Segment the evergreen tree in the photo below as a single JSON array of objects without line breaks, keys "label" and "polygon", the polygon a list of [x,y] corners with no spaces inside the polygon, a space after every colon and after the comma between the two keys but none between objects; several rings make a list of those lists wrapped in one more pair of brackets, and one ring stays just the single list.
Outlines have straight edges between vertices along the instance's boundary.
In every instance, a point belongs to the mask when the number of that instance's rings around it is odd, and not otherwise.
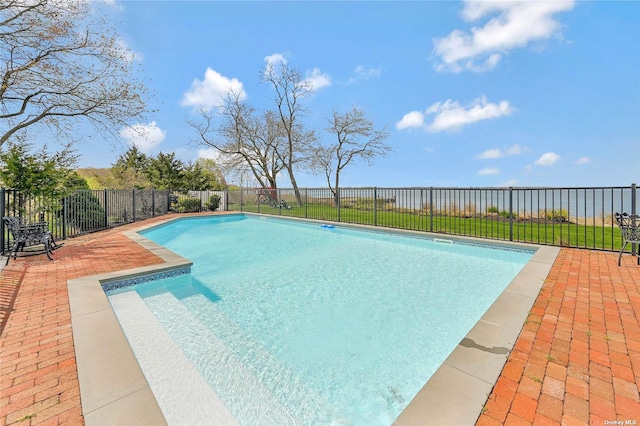
[{"label": "evergreen tree", "polygon": [[[0,182],[1,186],[18,191],[17,196],[11,199],[9,208],[14,208],[21,214],[34,214],[60,209],[59,200],[77,189],[88,189],[88,183],[74,171],[77,158],[72,149],[68,146],[52,154],[48,152],[46,146],[36,153],[31,153],[33,145],[21,140],[15,143],[8,143],[5,149],[0,151]],[[31,206],[31,211],[27,211],[27,206]]]},{"label": "evergreen tree", "polygon": [[160,152],[157,156],[150,159],[146,171],[147,176],[153,188],[157,189],[186,190],[184,179],[185,171],[185,167],[184,163],[175,157],[175,153],[169,153],[167,154]]},{"label": "evergreen tree", "polygon": [[142,152],[135,144],[123,154],[119,156],[115,164],[112,164],[112,172],[114,179],[114,189],[141,189],[150,188],[151,184],[147,176],[147,171],[150,161],[147,155]]},{"label": "evergreen tree", "polygon": [[6,188],[18,190],[26,197],[35,196],[60,197],[79,187],[83,187],[87,185],[86,181],[79,176],[74,170],[77,158],[72,149],[68,146],[53,154],[49,154],[46,146],[36,153],[31,152],[33,145],[23,141],[15,143],[9,143],[6,150],[0,151],[0,183]]},{"label": "evergreen tree", "polygon": [[184,188],[188,190],[224,190],[227,186],[223,175],[213,160],[200,158],[194,162],[189,162],[186,166],[184,172]]}]

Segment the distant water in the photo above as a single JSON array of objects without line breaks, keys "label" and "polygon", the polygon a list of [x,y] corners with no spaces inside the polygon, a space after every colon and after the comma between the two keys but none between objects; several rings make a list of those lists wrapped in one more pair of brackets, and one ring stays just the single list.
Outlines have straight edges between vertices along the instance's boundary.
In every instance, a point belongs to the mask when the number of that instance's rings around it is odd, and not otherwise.
[{"label": "distant water", "polygon": [[[632,195],[630,187],[616,187],[614,188],[583,188],[561,189],[514,189],[512,193],[513,211],[519,213],[536,213],[542,210],[565,210],[571,218],[577,218],[609,216],[616,212],[632,212]],[[489,189],[448,189],[436,188],[432,191],[428,188],[385,189],[381,188],[343,188],[340,192],[341,199],[346,200],[360,198],[373,199],[374,195],[380,200],[388,200],[387,207],[418,209],[431,205],[437,210],[451,210],[454,205],[461,211],[465,206],[484,213],[489,208],[494,207],[501,211],[509,209],[509,188]],[[332,200],[332,195],[329,190],[309,189],[306,195],[312,199]],[[640,213],[640,188],[637,188],[635,212]],[[281,196],[293,196],[293,190],[281,190]]]}]

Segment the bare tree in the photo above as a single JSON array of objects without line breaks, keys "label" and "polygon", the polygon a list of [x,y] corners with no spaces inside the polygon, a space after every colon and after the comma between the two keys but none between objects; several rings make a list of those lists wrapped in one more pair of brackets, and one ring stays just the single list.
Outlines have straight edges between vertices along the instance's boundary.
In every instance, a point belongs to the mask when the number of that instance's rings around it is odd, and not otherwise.
[{"label": "bare tree", "polygon": [[[267,111],[260,115],[250,106],[242,101],[239,93],[230,92],[216,112],[208,111],[201,111],[200,120],[196,121],[187,119],[187,123],[196,130],[198,137],[197,144],[213,147],[221,154],[221,166],[227,171],[249,170],[262,188],[277,188],[276,178],[278,173],[283,170],[284,165],[277,153],[285,141],[282,127],[276,115],[271,111]],[[217,114],[222,114],[222,124],[214,129],[214,119]]]},{"label": "bare tree", "polygon": [[80,117],[86,119],[103,133],[115,135],[118,129],[141,117],[146,111],[145,99],[148,89],[134,77],[135,67],[134,55],[123,44],[109,24],[92,16],[90,2],[83,0],[1,0],[0,6],[0,147],[17,133],[22,133],[32,126],[39,125],[72,137],[72,129]]},{"label": "bare tree", "polygon": [[365,160],[369,165],[373,164],[375,157],[384,156],[392,149],[383,141],[390,135],[384,130],[375,130],[373,122],[367,119],[363,109],[353,107],[350,111],[341,114],[334,110],[331,117],[328,121],[330,125],[326,130],[337,136],[334,144],[318,147],[313,156],[313,168],[326,176],[328,185],[334,197],[334,203],[338,205],[339,197],[340,174],[345,167],[356,160]]},{"label": "bare tree", "polygon": [[269,64],[263,72],[263,81],[271,84],[275,91],[276,113],[281,123],[286,138],[285,145],[278,145],[277,154],[287,172],[294,190],[298,205],[302,205],[302,198],[295,177],[296,168],[309,160],[309,155],[316,140],[314,131],[305,129],[302,119],[307,111],[302,107],[301,100],[313,90],[309,82],[303,80],[299,71],[290,68],[283,61],[276,64]]}]

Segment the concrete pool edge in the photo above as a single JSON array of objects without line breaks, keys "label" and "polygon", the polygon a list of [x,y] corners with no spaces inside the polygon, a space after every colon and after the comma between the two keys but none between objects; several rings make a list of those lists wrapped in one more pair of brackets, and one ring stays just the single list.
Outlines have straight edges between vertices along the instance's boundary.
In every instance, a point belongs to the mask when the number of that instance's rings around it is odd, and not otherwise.
[{"label": "concrete pool edge", "polygon": [[[537,251],[530,260],[394,422],[398,425],[424,424],[425,417],[434,423],[475,424],[517,338],[528,314],[560,249],[556,247],[473,238],[350,224],[335,224],[341,226],[434,238],[467,241],[489,246],[526,248]],[[176,217],[137,228],[123,233],[128,238],[160,257],[165,262],[156,265],[68,280],[69,298],[83,413],[86,424],[117,424],[125,422],[167,424],[165,419],[101,286],[105,282],[190,266],[190,261],[147,239],[138,232],[174,221],[213,217],[213,214],[190,217]],[[283,217],[282,219],[319,223],[323,221]],[[222,216],[240,214],[255,216],[266,216],[250,213],[230,212]]]},{"label": "concrete pool edge", "polygon": [[393,424],[398,426],[415,425],[423,425],[425,417],[434,424],[457,424],[472,425],[476,423],[518,337],[526,319],[560,250],[558,247],[540,246],[532,258],[501,294],[398,417]]},{"label": "concrete pool edge", "polygon": [[[69,303],[83,417],[86,425],[119,424],[166,424],[166,420],[146,379],[102,287],[102,283],[131,278],[190,267],[192,262],[132,231],[122,233],[127,237],[159,257],[164,263],[79,278],[67,281]],[[162,223],[178,219],[172,218]]]}]

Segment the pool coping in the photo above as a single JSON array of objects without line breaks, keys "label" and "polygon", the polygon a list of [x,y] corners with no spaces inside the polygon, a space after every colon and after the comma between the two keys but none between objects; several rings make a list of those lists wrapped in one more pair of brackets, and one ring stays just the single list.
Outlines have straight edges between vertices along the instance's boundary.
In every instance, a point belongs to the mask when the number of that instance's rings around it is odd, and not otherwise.
[{"label": "pool coping", "polygon": [[[486,246],[510,247],[537,250],[533,256],[397,418],[393,425],[422,425],[427,417],[432,424],[475,424],[518,336],[560,249],[556,247],[440,234],[352,224],[339,223],[335,226],[373,231],[473,243]],[[140,424],[167,424],[165,419],[102,287],[103,283],[189,267],[192,262],[142,236],[139,232],[178,220],[188,220],[214,216],[204,215],[195,217],[176,217],[123,232],[125,236],[160,257],[165,263],[68,280],[68,291],[81,397],[82,411],[87,425],[135,423]],[[237,212],[230,212],[219,216],[246,215],[321,224],[325,221]]]},{"label": "pool coping", "polygon": [[162,425],[167,423],[103,289],[102,284],[110,282],[180,269],[191,266],[192,262],[138,234],[137,231],[146,228],[142,227],[135,230],[122,232],[125,236],[162,259],[163,263],[68,280],[67,284],[80,393],[81,404],[85,425],[149,424]]}]

